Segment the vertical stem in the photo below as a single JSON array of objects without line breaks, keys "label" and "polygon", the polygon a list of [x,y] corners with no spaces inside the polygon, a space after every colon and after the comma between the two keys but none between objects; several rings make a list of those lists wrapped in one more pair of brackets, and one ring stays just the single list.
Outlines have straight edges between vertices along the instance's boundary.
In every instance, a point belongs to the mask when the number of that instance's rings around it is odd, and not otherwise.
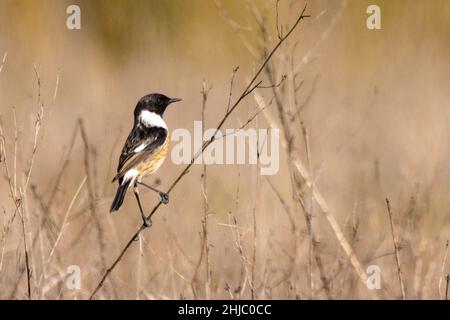
[{"label": "vertical stem", "polygon": [[444,256],[442,262],[441,270],[441,274],[438,285],[439,298],[441,299],[442,295],[441,290],[442,284],[444,277],[444,272],[446,264],[448,253],[449,244],[449,240],[446,241]]},{"label": "vertical stem", "polygon": [[251,268],[251,296],[252,300],[257,298],[255,289],[256,285],[256,265],[257,243],[258,238],[257,233],[257,226],[256,213],[258,212],[259,208],[260,181],[259,173],[260,161],[260,143],[258,131],[258,114],[255,119],[255,128],[257,132],[257,144],[256,148],[257,152],[256,177],[255,190],[255,194],[253,210],[253,251]]},{"label": "vertical stem", "polygon": [[445,296],[445,300],[448,300],[449,287],[450,279],[450,274],[447,274],[446,279],[446,287]]},{"label": "vertical stem", "polygon": [[[205,268],[206,278],[205,291],[206,299],[210,299],[211,289],[210,277],[211,275],[209,255],[208,225],[208,221],[209,209],[207,194],[207,170],[206,165],[203,161],[202,183],[203,197],[203,217],[202,222],[204,242],[205,258],[206,267]],[[206,82],[204,81],[202,85],[202,109],[201,114],[203,134],[205,130],[205,111],[206,107],[207,97],[209,91],[206,87]]]},{"label": "vertical stem", "polygon": [[95,183],[93,180],[94,173],[91,169],[90,149],[86,131],[84,125],[83,119],[79,118],[78,122],[80,130],[80,134],[83,142],[84,150],[84,164],[87,180],[87,186],[90,212],[95,223],[97,231],[97,237],[99,244],[101,267],[103,270],[106,265],[105,251],[104,244],[105,244],[103,230],[97,212],[96,206]]},{"label": "vertical stem", "polygon": [[[18,207],[19,213],[21,218],[22,232],[24,246],[25,260],[26,271],[27,279],[27,289],[28,299],[32,299],[31,290],[31,275],[30,262],[28,249],[26,233],[27,232],[25,220],[25,211],[23,208],[23,203],[20,203]],[[17,199],[14,201],[22,201],[22,197],[21,199]]]},{"label": "vertical stem", "polygon": [[405,290],[402,276],[401,267],[399,248],[398,242],[396,238],[394,227],[393,218],[390,203],[388,198],[386,198],[386,203],[389,216],[392,237],[395,251],[396,262],[397,266],[397,270],[400,287],[402,301],[406,299]]}]

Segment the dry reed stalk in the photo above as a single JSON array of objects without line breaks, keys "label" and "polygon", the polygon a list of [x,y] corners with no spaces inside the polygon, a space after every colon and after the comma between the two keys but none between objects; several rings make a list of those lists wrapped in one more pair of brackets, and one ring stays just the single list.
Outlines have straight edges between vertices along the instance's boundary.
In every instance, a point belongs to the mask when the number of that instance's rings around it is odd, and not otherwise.
[{"label": "dry reed stalk", "polygon": [[[238,214],[240,198],[240,172],[238,172],[238,177],[237,182],[234,213],[234,218],[231,217],[231,212],[228,213],[228,224],[236,229],[229,227],[235,240],[235,247],[240,256],[241,264],[240,281],[238,286],[239,292],[238,299],[241,299],[242,295],[244,291],[248,272],[247,267],[247,261],[242,244],[242,235],[237,224],[237,219],[235,218]],[[232,220],[234,222],[233,226],[231,223]]]},{"label": "dry reed stalk", "polygon": [[393,221],[393,217],[391,209],[390,202],[388,198],[386,198],[386,204],[389,217],[391,232],[394,247],[395,253],[396,262],[398,278],[400,287],[400,291],[402,300],[405,300],[406,298],[404,285],[401,268],[400,254],[400,250],[398,241],[396,235]]},{"label": "dry reed stalk", "polygon": [[[19,205],[21,200],[16,198],[16,191],[14,181],[11,175],[8,163],[7,153],[6,146],[6,138],[3,129],[3,124],[0,118],[0,157],[2,161],[5,172],[5,178],[8,183],[10,195],[13,201],[15,209],[11,219],[10,220],[10,224],[12,224],[17,214],[21,215]],[[27,281],[28,296],[31,297],[31,291],[29,277],[28,259],[26,259]],[[17,282],[16,280],[16,284],[12,292],[12,297],[14,297],[20,282],[20,276]],[[17,125],[15,120],[15,136],[17,135]],[[15,112],[13,112],[14,118],[15,119]],[[26,243],[24,246],[26,247]]]},{"label": "dry reed stalk", "polygon": [[44,260],[43,253],[43,234],[45,234],[49,243],[54,243],[56,236],[58,228],[51,216],[51,213],[48,207],[43,198],[39,193],[36,185],[32,184],[31,183],[30,187],[33,197],[35,201],[39,206],[41,213],[38,217],[39,221],[39,229],[42,232],[37,232],[34,237],[31,243],[31,248],[32,250],[35,246],[38,239],[41,247],[41,255],[42,261]]},{"label": "dry reed stalk", "polygon": [[61,239],[68,224],[68,219],[71,211],[83,187],[87,180],[87,176],[85,176],[80,183],[74,195],[71,200],[69,205],[65,213],[63,221],[57,237],[55,242],[52,247],[42,267],[42,272],[39,279],[38,283],[38,287],[41,287],[42,281],[46,279],[47,268],[50,262]]},{"label": "dry reed stalk", "polygon": [[450,279],[450,274],[447,274],[446,279],[446,285],[445,296],[445,300],[448,300],[449,287]]},{"label": "dry reed stalk", "polygon": [[[328,287],[322,262],[317,250],[313,250],[317,245],[311,223],[312,212],[306,208],[305,203],[299,191],[301,188],[301,182],[297,180],[292,164],[294,149],[294,137],[291,133],[290,121],[287,116],[288,112],[286,110],[280,94],[278,92],[278,87],[283,92],[284,88],[281,84],[275,85],[275,79],[276,77],[269,63],[265,65],[264,70],[268,78],[271,85],[273,95],[278,112],[278,117],[282,125],[289,160],[288,164],[293,194],[302,209],[310,238],[309,272],[310,292],[314,292],[313,286],[312,267],[312,262],[313,256],[316,261],[319,268],[321,280],[328,290],[324,290],[329,298],[330,293]],[[263,57],[267,57],[267,49],[266,51],[268,41],[267,30],[264,21],[255,6],[251,6],[254,17],[258,24],[262,37],[263,53]],[[277,24],[278,38],[282,37],[281,32],[278,26],[278,8],[277,11]],[[297,264],[300,254],[297,250],[295,256],[294,262]],[[309,209],[312,209],[312,200],[311,205]],[[304,103],[305,106],[308,100],[308,99]],[[296,241],[300,240],[298,236]],[[281,68],[277,69],[281,72]],[[295,80],[295,73],[293,77]],[[295,91],[293,95],[295,96]]]},{"label": "dry reed stalk", "polygon": [[[364,285],[365,286],[367,282],[367,275],[361,265],[353,249],[344,234],[336,219],[331,212],[326,201],[320,192],[317,186],[314,186],[312,193],[313,197],[320,210],[325,216],[333,231],[339,243],[344,250],[354,269],[359,278]],[[303,164],[300,159],[293,159],[293,165],[302,178],[306,187],[311,188],[314,182],[305,166]],[[270,113],[266,111],[263,114],[272,129],[278,129],[278,126]],[[255,90],[254,95],[256,103],[262,108],[265,104],[264,100],[260,94]],[[286,141],[282,139],[282,146],[287,147]]]},{"label": "dry reed stalk", "polygon": [[[238,172],[238,180],[236,190],[234,214],[230,210],[228,213],[228,223],[219,223],[216,225],[220,226],[225,227],[230,229],[234,243],[234,248],[238,253],[240,257],[241,265],[239,284],[235,290],[238,300],[242,299],[242,297],[245,291],[247,284],[250,280],[249,274],[251,273],[250,269],[251,263],[245,252],[243,244],[243,240],[244,234],[240,230],[236,216],[239,210],[240,196],[240,172]],[[231,287],[226,290],[231,292]]]},{"label": "dry reed stalk", "polygon": [[442,300],[442,295],[443,295],[441,291],[442,285],[444,278],[444,273],[447,259],[448,253],[449,244],[449,240],[446,241],[446,242],[444,254],[443,261],[442,259],[441,273],[438,284],[438,288],[439,296]]},{"label": "dry reed stalk", "polygon": [[[34,125],[34,135],[32,149],[28,167],[25,171],[25,180],[22,187],[19,188],[22,195],[21,202],[26,203],[27,201],[27,196],[28,187],[30,184],[32,171],[37,153],[38,145],[39,141],[42,140],[42,134],[40,134],[44,117],[44,104],[41,95],[41,79],[36,65],[33,65],[33,68],[37,84],[36,119]],[[34,259],[31,259],[34,246],[37,239],[40,239],[41,248],[40,252],[43,253],[42,233],[37,231],[30,245],[26,244],[27,250],[31,253],[26,255],[26,260],[33,264]],[[18,138],[17,129],[15,129],[14,140],[14,166],[15,170],[14,177],[14,189],[17,190],[17,144]],[[47,229],[50,231],[46,234],[50,237],[51,233],[51,229],[46,227],[46,223],[50,226],[52,222],[48,214],[38,223],[42,226],[37,230],[43,230]],[[27,210],[24,210],[21,215],[22,229],[27,231]],[[26,267],[27,280],[31,275],[29,266]],[[17,124],[15,110],[13,110],[15,128],[17,128]],[[55,100],[58,84],[58,76],[55,89],[54,98]],[[36,192],[35,187],[32,186],[33,195],[36,196]],[[22,272],[17,283],[20,283],[20,280],[25,272]],[[42,204],[41,200],[41,205],[44,213],[47,212]],[[35,277],[33,278],[37,289],[37,281]],[[13,291],[13,296],[16,293],[17,287]],[[26,241],[27,236],[23,237]]]},{"label": "dry reed stalk", "polygon": [[19,205],[18,211],[21,219],[22,233],[22,239],[24,248],[25,260],[26,272],[27,278],[27,287],[28,299],[32,300],[31,283],[31,261],[30,254],[28,248],[27,230],[26,219],[26,212],[23,208],[23,194],[21,189],[19,190],[20,196],[21,197],[16,200],[21,202]]},{"label": "dry reed stalk", "polygon": [[[317,42],[313,45],[303,57],[294,70],[294,73],[297,74],[302,71],[304,67],[310,63],[314,58],[313,56],[329,37],[332,31],[342,16],[348,4],[348,0],[343,0],[338,10],[335,14],[331,19],[330,22],[319,37]],[[317,18],[318,18],[322,15],[320,14]]]},{"label": "dry reed stalk", "polygon": [[37,107],[36,117],[35,124],[35,132],[34,137],[33,148],[30,162],[29,167],[26,173],[26,181],[24,187],[24,192],[26,192],[31,176],[31,174],[35,158],[37,152],[38,142],[39,133],[44,114],[44,105],[41,100],[41,80],[35,64],[34,69],[38,86]]},{"label": "dry reed stalk", "polygon": [[236,216],[233,216],[231,212],[228,213],[228,225],[218,224],[230,228],[234,241],[234,246],[240,257],[241,262],[241,266],[240,279],[239,284],[236,290],[238,293],[238,299],[241,300],[244,293],[248,282],[251,287],[250,281],[251,273],[250,267],[251,263],[245,252],[243,244],[243,234],[240,230]]},{"label": "dry reed stalk", "polygon": [[95,187],[95,182],[93,181],[92,174],[95,180],[95,172],[92,171],[91,167],[90,152],[90,148],[83,120],[80,118],[78,121],[79,126],[84,148],[84,162],[85,172],[87,179],[87,184],[89,203],[89,207],[91,216],[94,220],[95,225],[97,232],[101,262],[101,268],[105,268],[106,264],[105,251],[105,239],[97,211],[96,204],[96,197],[94,189]]},{"label": "dry reed stalk", "polygon": [[[27,213],[24,206],[27,190],[30,180],[35,157],[37,152],[37,148],[39,139],[39,133],[44,113],[44,105],[41,101],[41,82],[39,74],[35,65],[34,66],[34,70],[36,77],[38,87],[37,100],[37,108],[33,147],[30,160],[28,170],[25,171],[25,180],[23,186],[18,189],[17,180],[17,173],[18,169],[17,164],[17,154],[18,138],[19,140],[16,112],[13,106],[14,138],[14,145],[13,164],[14,170],[12,179],[10,174],[6,156],[5,138],[3,132],[2,126],[0,123],[0,134],[2,138],[2,157],[4,161],[4,165],[6,172],[6,176],[10,190],[10,194],[13,200],[16,210],[20,217],[22,229],[22,236],[25,259],[25,269],[27,278],[27,287],[28,299],[32,298],[31,280],[32,274],[32,259],[30,249],[28,242]],[[12,293],[15,294],[21,279],[21,274]],[[6,59],[6,53],[3,60],[2,67]],[[15,214],[13,218],[14,221]]]},{"label": "dry reed stalk", "polygon": [[1,73],[5,64],[7,59],[7,55],[8,55],[6,51],[3,56],[2,63],[1,61],[0,68],[0,73]]},{"label": "dry reed stalk", "polygon": [[66,153],[63,157],[62,166],[57,175],[51,191],[48,191],[51,193],[47,202],[47,206],[50,210],[51,209],[57,193],[60,184],[64,174],[70,162],[71,155],[76,141],[77,135],[78,137],[79,124],[77,123],[74,128],[72,134],[69,145],[69,147]]},{"label": "dry reed stalk", "polygon": [[[207,191],[207,175],[206,164],[203,164],[202,168],[201,183],[203,206],[203,216],[201,220],[202,230],[200,237],[201,243],[200,248],[201,248],[198,260],[195,266],[193,275],[190,286],[194,297],[197,297],[197,293],[194,285],[198,278],[198,273],[204,259],[205,257],[205,295],[207,300],[209,300],[211,287],[210,278],[211,272],[210,265],[209,252],[208,229],[209,205]],[[207,88],[206,81],[203,80],[201,94],[202,98],[201,113],[202,129],[206,128],[205,121],[205,113],[208,95],[213,86]],[[231,83],[233,83],[235,71],[231,78]],[[230,92],[229,104],[231,100],[231,94]]]},{"label": "dry reed stalk", "polygon": [[268,183],[273,193],[275,194],[283,208],[283,211],[285,211],[289,221],[290,225],[290,230],[293,238],[294,238],[292,250],[292,254],[291,254],[284,250],[283,251],[288,257],[292,263],[290,265],[290,271],[285,273],[291,274],[296,266],[295,265],[295,257],[299,249],[300,241],[296,241],[301,238],[301,233],[300,229],[296,225],[294,217],[292,215],[292,211],[287,202],[283,197],[281,193],[267,176],[265,176]]},{"label": "dry reed stalk", "polygon": [[0,262],[0,273],[1,273],[3,269],[3,265],[5,249],[7,241],[7,237],[8,237],[11,226],[13,220],[14,214],[8,219],[7,220],[6,214],[7,216],[6,210],[3,208],[4,219],[2,220],[5,221],[6,219],[6,223],[3,224],[2,233],[1,245]]},{"label": "dry reed stalk", "polygon": [[143,247],[143,241],[142,239],[143,235],[139,235],[139,250],[137,254],[138,254],[137,269],[136,274],[137,272],[136,289],[136,300],[139,300],[139,295],[141,291],[141,285],[143,258],[144,254]]},{"label": "dry reed stalk", "polygon": [[[210,245],[208,235],[208,219],[210,212],[208,200],[207,185],[207,170],[205,162],[203,165],[202,179],[202,185],[201,185],[203,200],[203,215],[202,224],[204,244],[205,258],[205,274],[206,278],[205,289],[206,298],[208,301],[211,297],[211,273],[210,258],[209,253]],[[204,81],[202,85],[202,89],[201,93],[202,97],[202,106],[201,115],[202,127],[204,131],[206,126],[205,118],[206,102],[207,104],[208,94],[211,89],[211,86],[208,90],[206,87],[206,82]],[[235,73],[235,70],[231,79],[231,83],[233,82]],[[230,99],[231,101],[232,84],[231,84],[230,95]],[[230,106],[230,101],[227,106],[227,112]]]},{"label": "dry reed stalk", "polygon": [[283,208],[288,218],[291,227],[291,231],[295,232],[294,231],[296,227],[293,216],[292,217],[291,209],[284,198],[282,197],[281,193],[272,182],[266,174],[265,176],[266,180],[270,187],[272,191],[276,196]]},{"label": "dry reed stalk", "polygon": [[[259,175],[260,165],[260,142],[258,134],[257,143],[257,159],[255,169],[255,174],[256,178],[254,194],[254,200],[252,213],[253,235],[252,262],[251,263],[251,281],[250,285],[251,293],[251,299],[253,300],[257,299],[256,286],[256,267],[257,245],[258,238],[257,219],[256,217],[259,210],[259,205],[261,189],[260,179]],[[256,115],[255,126],[256,132],[258,129],[258,118]]]},{"label": "dry reed stalk", "polygon": [[[277,107],[279,120],[283,129],[284,139],[288,157],[288,165],[291,181],[293,195],[302,209],[310,241],[308,266],[309,274],[310,291],[312,295],[314,291],[313,264],[313,260],[315,260],[319,270],[321,280],[326,289],[325,291],[329,299],[330,297],[330,293],[325,275],[322,262],[317,249],[317,243],[312,226],[312,212],[313,204],[311,200],[309,209],[306,207],[306,203],[301,194],[302,182],[296,177],[292,163],[294,158],[294,138],[286,111],[280,95],[275,86],[272,86],[272,90],[275,102]],[[270,83],[274,84],[274,73],[269,64],[267,64],[265,70],[267,76],[268,76]],[[263,41],[266,41],[266,34],[265,27],[261,25],[261,31],[263,35]],[[304,138],[307,144],[309,143],[305,130],[302,130]],[[309,146],[306,145],[307,158],[310,159],[309,150]],[[300,254],[297,250],[295,257],[295,261],[299,260]],[[313,185],[311,185],[311,195],[314,191]]]},{"label": "dry reed stalk", "polygon": [[[186,283],[189,283],[190,281],[187,276],[186,276],[174,267],[170,260],[170,255],[168,259],[164,258],[153,249],[145,238],[143,238],[143,243],[144,241],[145,248],[148,248],[152,254],[156,256],[162,263],[170,265],[169,266],[169,268],[171,272]],[[168,249],[168,251],[168,256],[170,253]]]}]

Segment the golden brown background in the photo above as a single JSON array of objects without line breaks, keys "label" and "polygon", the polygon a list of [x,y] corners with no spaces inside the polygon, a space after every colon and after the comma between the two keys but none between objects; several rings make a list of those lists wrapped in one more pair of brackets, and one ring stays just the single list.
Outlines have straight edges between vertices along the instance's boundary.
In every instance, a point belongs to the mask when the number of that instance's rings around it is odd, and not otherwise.
[{"label": "golden brown background", "polygon": [[[322,260],[323,273],[310,258],[310,242],[302,211],[293,199],[285,149],[280,148],[280,172],[275,176],[258,176],[257,166],[207,166],[207,180],[209,263],[201,254],[203,210],[202,167],[197,164],[171,194],[171,201],[154,215],[152,228],[143,233],[109,276],[96,298],[161,299],[195,298],[320,299],[401,298],[389,218],[384,199],[389,196],[399,243],[402,273],[407,299],[445,298],[446,276],[450,271],[446,258],[446,242],[450,237],[449,129],[450,67],[449,1],[362,1],[309,0],[307,12],[313,16],[303,22],[271,61],[278,78],[287,73],[289,82],[292,75],[291,61],[302,69],[296,78],[304,84],[295,96],[302,102],[313,92],[301,116],[310,136],[310,169],[315,182],[353,249],[364,270],[371,264],[381,267],[381,290],[369,291],[361,282],[320,209],[313,203],[312,223],[317,242],[315,253]],[[38,93],[34,64],[41,80],[40,97],[44,110],[30,182],[22,197],[28,247],[33,299],[87,299],[104,272],[141,222],[132,193],[127,196],[124,207],[115,215],[107,212],[117,185],[111,183],[121,146],[132,124],[132,111],[137,100],[146,93],[157,92],[183,98],[183,102],[169,108],[164,117],[170,128],[192,128],[194,120],[201,120],[202,82],[212,85],[206,108],[206,127],[214,127],[225,112],[232,69],[239,66],[233,90],[236,97],[261,62],[262,42],[255,9],[264,19],[270,49],[276,43],[275,1],[250,1],[228,0],[221,3],[206,0],[140,1],[1,1],[0,6],[0,58],[8,52],[0,77],[0,112],[4,131],[7,160],[18,189],[24,185],[33,150]],[[2,181],[0,185],[1,256],[0,297],[6,299],[28,299],[22,225],[10,192],[2,160]],[[304,1],[280,1],[279,21],[285,28],[292,24],[304,5]],[[238,128],[255,110],[255,99],[250,95],[226,124],[227,128]],[[164,190],[183,168],[167,161],[156,176],[147,179],[152,183],[159,177]],[[379,4],[382,12],[382,31],[366,29],[367,5]],[[81,30],[66,29],[66,7],[77,3],[81,9]],[[81,267],[81,290],[68,290],[65,284],[69,264]],[[296,128],[296,154],[307,164],[301,129]],[[83,121],[89,145],[87,170],[84,143],[76,127],[80,117]],[[295,231],[269,180],[290,206]],[[143,191],[145,208],[149,211],[158,200],[153,193]],[[265,117],[259,114],[257,125],[263,129],[269,126]],[[260,89],[259,93],[269,102],[273,91]],[[278,89],[288,103],[292,97],[287,90]],[[236,246],[236,229],[240,234],[242,253]],[[276,118],[276,107],[272,105],[266,110]],[[15,130],[18,136],[16,158],[14,154]],[[236,217],[237,225],[230,225],[229,215]],[[73,199],[66,225],[63,220]],[[74,197],[85,176],[89,178]],[[205,267],[212,271],[208,281]],[[324,290],[322,274],[329,288]],[[233,21],[242,27],[233,30]]]}]

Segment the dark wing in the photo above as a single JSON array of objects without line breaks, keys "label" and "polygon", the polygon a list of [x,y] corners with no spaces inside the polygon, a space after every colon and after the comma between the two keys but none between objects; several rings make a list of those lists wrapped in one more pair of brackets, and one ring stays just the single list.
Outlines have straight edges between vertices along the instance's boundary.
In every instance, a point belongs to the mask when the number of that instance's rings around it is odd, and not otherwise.
[{"label": "dark wing", "polygon": [[129,135],[122,150],[120,157],[116,176],[114,177],[113,181],[122,177],[127,171],[146,159],[163,145],[167,136],[167,130],[161,127],[152,127],[148,128],[139,126],[135,126]]}]

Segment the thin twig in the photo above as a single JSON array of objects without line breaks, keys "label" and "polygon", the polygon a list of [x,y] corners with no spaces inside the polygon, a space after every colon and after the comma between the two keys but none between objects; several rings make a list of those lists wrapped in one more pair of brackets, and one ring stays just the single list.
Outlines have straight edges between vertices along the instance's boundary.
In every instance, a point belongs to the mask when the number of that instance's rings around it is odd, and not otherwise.
[{"label": "thin twig", "polygon": [[[204,247],[205,253],[205,261],[206,265],[205,269],[206,281],[205,287],[206,295],[206,299],[210,299],[211,289],[211,272],[209,252],[210,246],[208,234],[208,219],[210,211],[209,206],[208,200],[207,185],[207,170],[206,165],[207,164],[203,163],[202,184],[203,206],[203,219],[202,223],[203,227]],[[202,109],[201,114],[202,128],[204,129],[206,126],[205,118],[205,114],[209,90],[206,87],[206,82],[204,82],[202,86]],[[230,93],[227,111],[229,110],[232,93],[232,89],[234,77],[236,72],[239,68],[234,68],[230,86]]]},{"label": "thin twig", "polygon": [[[201,183],[203,203],[203,216],[201,222],[202,226],[201,241],[201,250],[198,261],[195,265],[194,274],[191,281],[191,288],[195,298],[196,292],[194,285],[194,283],[197,279],[199,270],[204,257],[205,259],[205,274],[206,278],[205,289],[205,293],[206,299],[210,299],[210,295],[211,285],[210,280],[211,272],[209,254],[209,248],[210,246],[208,238],[208,227],[209,207],[207,191],[207,175],[206,164],[204,163],[202,168],[203,170],[201,178]],[[205,80],[202,85],[201,96],[202,94],[202,103],[201,114],[202,128],[205,128],[205,113],[208,94],[211,89],[211,86],[208,90],[207,88]],[[233,75],[232,78],[230,88],[229,104],[231,99],[232,91],[232,87]],[[233,76],[235,72],[234,70]]]},{"label": "thin twig", "polygon": [[449,287],[450,279],[450,274],[447,274],[446,279],[446,287],[445,296],[445,300],[448,300]]},{"label": "thin twig", "polygon": [[68,226],[68,222],[67,222],[71,211],[87,179],[87,176],[85,176],[80,183],[65,213],[64,218],[57,237],[47,258],[42,267],[43,270],[41,274],[39,282],[39,286],[44,278],[46,277],[46,273],[47,267],[50,262],[61,239],[67,226]]},{"label": "thin twig", "polygon": [[235,135],[247,127],[257,116],[272,104],[272,102],[269,103],[262,108],[259,108],[253,115],[249,117],[245,123],[241,125],[238,129],[231,132],[225,133],[223,134],[215,140],[219,140],[224,138],[230,135]]},{"label": "thin twig", "polygon": [[57,193],[61,181],[64,173],[70,162],[72,150],[73,150],[77,136],[78,136],[79,124],[77,123],[74,128],[70,141],[69,147],[62,163],[62,166],[57,175],[52,190],[51,190],[49,199],[47,203],[47,208],[51,209]]},{"label": "thin twig", "polygon": [[83,120],[80,118],[78,122],[80,128],[80,132],[82,139],[84,147],[84,160],[85,172],[87,179],[87,187],[88,191],[89,205],[91,215],[94,220],[97,231],[101,263],[103,269],[106,265],[105,250],[105,239],[102,228],[96,208],[96,198],[94,188],[94,183],[91,175],[95,175],[94,174],[91,169],[90,153],[90,149],[88,140]]},{"label": "thin twig", "polygon": [[23,208],[23,194],[24,193],[20,192],[20,200],[18,199],[15,201],[20,201],[19,210],[21,220],[22,230],[23,243],[24,247],[25,261],[27,280],[27,287],[28,299],[32,300],[31,285],[31,278],[30,257],[28,248],[27,233],[25,212],[26,212]]},{"label": "thin twig", "polygon": [[38,143],[39,133],[44,115],[44,105],[41,101],[41,80],[35,64],[34,69],[38,86],[37,106],[37,110],[35,123],[35,127],[34,140],[30,163],[27,173],[26,180],[24,188],[24,192],[26,192],[31,176],[31,174],[37,150]]},{"label": "thin twig", "polygon": [[13,183],[14,189],[13,198],[16,199],[17,197],[17,155],[18,135],[18,129],[16,113],[14,106],[13,108],[14,130],[14,151],[13,155],[14,159],[13,161],[14,175],[14,179],[13,177],[14,185]]},{"label": "thin twig", "polygon": [[237,66],[237,67],[233,69],[231,76],[230,83],[230,87],[228,101],[227,107],[226,111],[228,112],[230,108],[231,104],[232,97],[232,93],[234,81],[236,74],[239,69],[239,66]]},{"label": "thin twig", "polygon": [[[41,80],[35,64],[34,66],[34,70],[36,77],[38,87],[37,100],[37,110],[35,126],[34,141],[29,167],[25,174],[25,181],[22,187],[18,189],[17,184],[17,156],[18,134],[17,119],[15,109],[13,107],[14,126],[14,177],[12,183],[6,160],[5,158],[5,166],[7,173],[7,177],[10,187],[11,196],[21,219],[23,243],[24,249],[27,280],[27,286],[28,298],[32,299],[31,286],[31,279],[32,275],[31,264],[31,255],[27,237],[27,220],[26,211],[24,205],[27,190],[30,180],[38,143],[39,132],[44,112],[44,105],[41,101]],[[4,137],[2,132],[2,149],[4,152]]]},{"label": "thin twig", "polygon": [[404,285],[403,281],[401,268],[399,244],[397,240],[394,228],[393,218],[389,199],[387,197],[386,199],[387,211],[388,211],[390,223],[392,238],[394,246],[398,277],[400,286],[401,296],[402,300],[406,300]]},{"label": "thin twig", "polygon": [[5,62],[6,64],[7,56],[7,52],[5,52],[3,57],[2,62],[0,66],[0,73],[2,72]]},{"label": "thin twig", "polygon": [[55,86],[53,95],[53,99],[55,102],[57,95],[59,86],[60,78],[60,73],[58,69],[58,72],[56,76]]},{"label": "thin twig", "polygon": [[[261,191],[261,186],[260,179],[258,171],[260,170],[260,152],[259,147],[261,143],[258,135],[257,144],[257,158],[255,170],[256,177],[255,186],[255,193],[252,214],[253,222],[253,244],[252,253],[251,276],[251,283],[250,287],[251,291],[251,299],[254,300],[257,298],[256,289],[256,279],[257,245],[258,237],[257,218],[257,213],[259,210],[260,195]],[[255,124],[255,128],[257,132],[258,129],[258,118],[256,117]],[[263,144],[266,142],[264,140]]]},{"label": "thin twig", "polygon": [[136,274],[137,272],[136,289],[136,300],[139,300],[139,297],[141,289],[141,283],[143,259],[144,254],[143,247],[143,235],[139,235],[139,248],[137,262],[137,269]]},{"label": "thin twig", "polygon": [[0,258],[0,273],[2,272],[3,268],[3,264],[5,249],[7,241],[7,238],[9,234],[13,220],[13,218],[16,215],[14,210],[14,214],[8,220],[6,217],[6,211],[4,207],[3,210],[4,217],[3,221],[6,221],[2,230],[2,238],[1,242],[2,244]]}]

